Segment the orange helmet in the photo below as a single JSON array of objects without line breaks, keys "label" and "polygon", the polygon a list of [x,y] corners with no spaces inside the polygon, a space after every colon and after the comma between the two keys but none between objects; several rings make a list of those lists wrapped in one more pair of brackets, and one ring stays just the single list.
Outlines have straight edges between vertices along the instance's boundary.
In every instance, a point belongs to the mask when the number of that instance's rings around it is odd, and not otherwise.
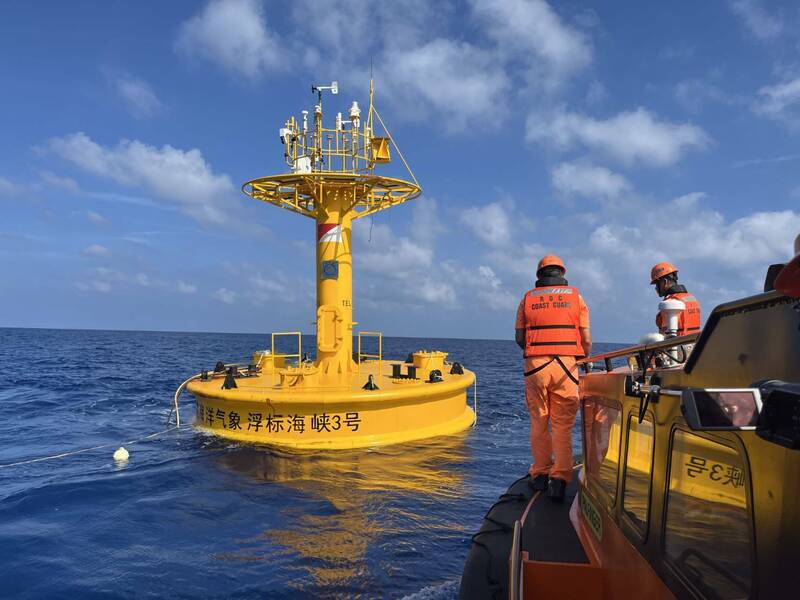
[{"label": "orange helmet", "polygon": [[550,266],[556,266],[562,268],[566,273],[566,268],[562,260],[559,256],[555,255],[545,255],[539,262],[537,268],[537,272],[545,267]]},{"label": "orange helmet", "polygon": [[667,275],[678,272],[678,269],[672,264],[668,262],[661,262],[652,267],[651,272],[651,284],[655,284],[657,280]]}]

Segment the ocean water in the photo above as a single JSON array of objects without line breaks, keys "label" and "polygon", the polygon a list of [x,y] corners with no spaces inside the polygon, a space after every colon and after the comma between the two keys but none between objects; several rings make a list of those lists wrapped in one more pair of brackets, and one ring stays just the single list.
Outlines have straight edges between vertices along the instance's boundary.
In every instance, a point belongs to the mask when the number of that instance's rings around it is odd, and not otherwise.
[{"label": "ocean water", "polygon": [[[443,350],[478,374],[478,426],[461,434],[417,443],[356,451],[291,454],[267,448],[232,444],[195,431],[192,396],[182,396],[183,428],[133,444],[125,443],[164,429],[174,390],[184,378],[219,361],[247,361],[252,351],[269,346],[267,335],[0,329],[0,404],[4,423],[0,429],[0,465],[105,444],[113,447],[0,470],[0,596],[12,598],[455,598],[471,538],[487,509],[510,482],[526,472],[530,459],[519,350],[512,341],[384,338],[384,356],[398,359],[419,348]],[[113,449],[124,442],[132,454],[125,465],[114,464]],[[575,448],[581,450],[576,427]]]}]

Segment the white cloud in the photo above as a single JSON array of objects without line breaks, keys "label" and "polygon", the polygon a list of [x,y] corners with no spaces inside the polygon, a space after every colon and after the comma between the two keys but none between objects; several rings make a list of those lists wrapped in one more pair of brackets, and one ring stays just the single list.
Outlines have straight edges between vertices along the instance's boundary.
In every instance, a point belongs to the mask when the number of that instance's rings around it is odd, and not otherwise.
[{"label": "white cloud", "polygon": [[703,215],[705,222],[695,224],[681,232],[680,243],[690,245],[678,251],[679,256],[694,259],[704,259],[724,264],[734,268],[740,265],[766,265],[772,262],[784,261],[791,257],[792,240],[800,229],[800,213],[790,210],[770,212],[757,212],[727,224],[721,215],[711,210]]},{"label": "white cloud", "polygon": [[372,225],[364,220],[354,222],[353,233],[357,243],[355,266],[358,270],[367,274],[363,279],[368,283],[363,289],[365,293],[361,301],[370,308],[379,307],[384,311],[388,307],[418,307],[430,304],[453,306],[457,303],[456,287],[443,276],[442,266],[435,259],[434,247],[435,237],[429,232],[420,236],[396,236],[388,225],[377,223]]},{"label": "white cloud", "polygon": [[483,206],[470,207],[462,211],[460,218],[462,223],[474,232],[477,237],[488,245],[497,247],[506,245],[510,242],[511,234],[511,221],[506,209],[500,202],[494,202]]},{"label": "white cloud", "polygon": [[[374,61],[378,105],[390,104],[398,116],[411,120],[437,119],[437,126],[453,133],[468,126],[489,127],[504,115],[510,80],[506,60],[495,44],[478,39],[467,42],[461,32],[451,36],[447,29],[458,9],[448,2],[433,3],[416,0],[390,3],[366,2],[359,0],[300,0],[293,4],[294,28],[283,42],[290,45],[297,39],[303,39],[303,47],[292,50],[317,80],[339,79],[341,91],[365,89],[368,75],[367,65]],[[325,19],[309,19],[308,14],[326,14]]]},{"label": "white cloud", "polygon": [[[140,287],[156,290],[172,289],[172,285],[143,272],[137,272],[132,274],[108,267],[97,267],[88,270],[86,279],[78,282],[76,286],[83,291],[107,293],[116,289],[126,289],[132,294],[131,288]],[[105,247],[97,245],[92,245],[83,252],[88,256],[105,257],[110,255]],[[179,283],[179,291],[184,291]]]},{"label": "white cloud", "polygon": [[[282,42],[291,46],[294,40],[302,40],[302,46],[293,45],[291,52],[302,60],[303,65],[321,81],[328,79],[339,79],[342,89],[365,89],[368,75],[365,66],[374,61],[379,94],[385,89],[381,75],[381,66],[390,53],[417,46],[436,38],[453,12],[453,8],[448,1],[433,3],[422,0],[405,0],[401,2],[377,2],[361,0],[295,0],[292,4],[292,17],[294,28]],[[325,19],[309,19],[311,14],[325,14]],[[391,79],[394,75],[388,72],[386,79]]]},{"label": "white cloud", "polygon": [[176,284],[177,289],[180,293],[187,294],[193,294],[197,292],[197,286],[193,284],[185,282],[179,279]]},{"label": "white cloud", "polygon": [[23,190],[23,187],[3,177],[0,177],[0,196],[15,197],[22,194]]},{"label": "white cloud", "polygon": [[[228,288],[221,288],[225,291],[217,290],[212,296],[225,303],[249,303],[255,306],[273,306],[277,304],[288,305],[292,311],[314,311],[316,281],[305,275],[313,275],[313,267],[310,272],[305,268],[299,272],[295,271],[292,276],[288,276],[284,271],[272,265],[266,273],[258,269],[264,266],[238,262],[225,265],[225,271],[233,278],[229,286],[237,290],[233,292]],[[314,257],[310,256],[303,260],[310,260],[313,266]]]},{"label": "white cloud", "polygon": [[734,168],[742,168],[761,165],[796,161],[800,159],[800,154],[786,154],[782,155],[767,157],[760,157],[742,160],[736,162],[731,165]]},{"label": "white cloud", "polygon": [[659,52],[659,57],[666,60],[687,60],[692,58],[696,52],[696,46],[685,41],[679,41],[664,47]]},{"label": "white cloud", "polygon": [[108,219],[107,219],[102,215],[94,211],[88,210],[86,214],[88,220],[95,224],[102,225],[108,223]]},{"label": "white cloud", "polygon": [[[450,2],[431,3],[420,0],[391,3],[368,2],[361,0],[298,0],[292,4],[291,19],[278,30],[258,0],[210,0],[201,11],[180,26],[175,49],[183,55],[210,61],[231,72],[254,80],[264,74],[291,67],[309,70],[314,81],[340,80],[342,89],[364,89],[368,64],[374,59],[379,98],[385,98],[403,117],[420,120],[435,117],[443,129],[453,132],[469,127],[489,127],[506,118],[510,95],[514,87],[556,91],[574,74],[586,68],[592,61],[591,41],[585,33],[562,18],[546,0],[472,0],[470,23],[464,23],[462,7]],[[475,32],[467,42],[463,33],[465,24]]]},{"label": "white cloud", "polygon": [[204,8],[201,13],[192,17],[181,25],[176,45],[178,51],[190,57],[197,57],[211,61],[229,71],[255,79],[267,72],[286,68],[288,59],[276,34],[269,29],[261,2],[257,0],[212,0]]},{"label": "white cloud", "polygon": [[221,288],[212,294],[212,297],[224,303],[229,304],[233,304],[236,302],[237,296],[236,292],[229,290],[225,288]]},{"label": "white cloud", "polygon": [[429,245],[415,241],[406,236],[396,237],[388,226],[384,224],[371,225],[363,220],[355,222],[353,230],[354,236],[359,242],[358,268],[371,273],[377,273],[388,274],[393,277],[402,279],[415,272],[429,268],[433,262],[433,250]]},{"label": "white cloud", "polygon": [[[366,219],[356,221],[353,228],[355,254],[354,265],[360,275],[357,280],[359,289],[358,306],[384,314],[388,310],[404,311],[408,310],[429,311],[431,305],[456,309],[463,308],[462,298],[478,298],[484,307],[494,309],[488,302],[490,292],[496,296],[501,295],[499,290],[488,290],[489,285],[484,282],[479,288],[480,273],[462,268],[456,262],[437,258],[435,248],[440,237],[446,230],[436,217],[441,211],[435,201],[429,198],[415,203],[410,222],[408,235],[398,235],[385,223],[370,224]],[[486,295],[478,294],[486,289]]]},{"label": "white cloud", "polygon": [[722,90],[716,86],[704,80],[692,79],[679,82],[675,87],[674,91],[677,101],[686,108],[691,111],[698,111],[704,107],[707,103],[713,103],[727,105],[740,104],[744,101],[739,96],[730,94]]},{"label": "white cloud", "polygon": [[133,115],[140,118],[147,118],[155,116],[161,113],[165,108],[163,104],[159,99],[150,85],[145,81],[126,74],[118,76],[113,79],[113,84],[117,92]]},{"label": "white cloud", "polygon": [[451,131],[462,129],[468,124],[488,126],[504,114],[509,80],[504,69],[491,54],[468,43],[439,38],[421,45],[394,49],[387,53],[381,66],[383,72],[391,75],[384,83],[393,102],[407,117],[425,118],[431,111],[441,118],[440,126]]},{"label": "white cloud", "polygon": [[75,285],[82,291],[93,291],[103,293],[108,293],[112,290],[112,286],[110,282],[94,279],[83,282],[79,282]]},{"label": "white cloud", "polygon": [[107,257],[111,254],[107,247],[97,244],[92,244],[84,249],[82,252],[83,255],[90,257]]},{"label": "white cloud", "polygon": [[99,267],[90,270],[87,279],[76,283],[76,287],[82,291],[91,292],[108,293],[112,291],[116,285],[127,283],[128,278],[126,275],[116,270],[105,267]]},{"label": "white cloud", "polygon": [[673,206],[676,207],[682,211],[687,211],[698,210],[700,201],[707,197],[706,192],[691,192],[675,198],[669,203]]},{"label": "white cloud", "polygon": [[[340,80],[341,89],[365,89],[368,65],[374,60],[378,95],[405,118],[421,120],[436,117],[438,126],[452,133],[470,127],[489,128],[507,118],[515,89],[537,88],[537,93],[526,95],[526,100],[563,89],[562,84],[591,64],[593,52],[590,38],[577,23],[580,15],[570,21],[554,9],[554,4],[541,0],[470,0],[469,22],[463,17],[464,8],[451,1],[432,3],[421,0],[387,3],[358,0],[297,0],[292,4],[291,18],[277,27],[259,0],[210,0],[201,11],[180,26],[175,49],[183,55],[211,61],[230,72],[255,80],[263,74],[290,68],[306,70],[314,81]],[[464,36],[466,26],[472,34]]]},{"label": "white cloud", "polygon": [[[719,212],[702,208],[700,201],[705,194],[693,193],[675,199],[664,205],[660,211],[642,211],[642,217],[636,226],[628,226],[618,223],[607,223],[595,229],[590,236],[590,247],[594,250],[617,257],[633,265],[640,265],[643,271],[647,263],[667,259],[722,267],[730,271],[743,271],[785,260],[791,256],[792,241],[800,228],[800,213],[790,210],[770,212],[757,212],[730,222]],[[669,214],[674,221],[682,223],[682,227],[663,227],[662,214]]]},{"label": "white cloud", "polygon": [[598,120],[579,113],[559,112],[553,115],[531,114],[527,120],[526,136],[528,141],[552,144],[564,151],[581,144],[628,164],[641,163],[657,166],[666,166],[676,163],[688,150],[703,148],[709,143],[709,137],[700,127],[687,123],[674,123],[662,121],[641,106],[634,111],[627,111],[605,120]]},{"label": "white cloud", "polygon": [[759,38],[766,40],[778,37],[783,32],[783,23],[777,18],[767,12],[758,0],[731,0],[730,5],[734,13],[742,19],[751,32]]},{"label": "white cloud", "polygon": [[506,60],[518,61],[530,68],[535,78],[545,83],[547,88],[557,86],[573,73],[588,66],[592,59],[592,49],[585,35],[578,30],[565,24],[549,4],[543,0],[471,0],[476,23],[487,31],[488,35],[505,55]]},{"label": "white cloud", "polygon": [[575,281],[579,281],[584,288],[596,292],[604,293],[609,291],[612,287],[613,280],[607,264],[597,257],[577,256],[572,256],[569,260],[568,271],[567,275]]},{"label": "white cloud", "polygon": [[756,113],[767,117],[782,121],[794,126],[800,126],[800,77],[780,84],[762,87],[758,93],[758,97],[755,102],[753,108]]},{"label": "white cloud", "polygon": [[591,106],[601,104],[607,100],[609,95],[607,90],[604,84],[598,80],[594,80],[589,84],[585,99],[586,104]]},{"label": "white cloud", "polygon": [[410,234],[412,238],[426,244],[432,245],[438,237],[447,231],[447,227],[442,222],[439,217],[440,212],[437,201],[433,198],[423,196],[423,197],[413,201],[411,229]]},{"label": "white cloud", "polygon": [[265,302],[271,300],[284,297],[291,291],[281,274],[280,280],[276,277],[270,278],[266,278],[259,272],[249,278],[249,281],[256,293],[257,299]]},{"label": "white cloud", "polygon": [[82,132],[49,140],[49,147],[63,158],[89,173],[110,179],[128,187],[142,187],[162,199],[172,203],[190,216],[203,223],[218,224],[232,224],[231,212],[232,200],[237,195],[229,176],[215,174],[198,149],[193,149],[186,151],[167,145],[157,148],[135,140],[121,140],[116,147],[106,147],[95,142]]},{"label": "white cloud", "polygon": [[448,306],[456,304],[456,291],[450,283],[429,276],[422,279],[415,287],[415,292],[418,293],[420,298],[431,304],[443,304]]},{"label": "white cloud", "polygon": [[153,284],[150,278],[147,274],[139,272],[135,275],[134,280],[135,283],[143,287],[149,287]]},{"label": "white cloud", "polygon": [[[568,281],[580,288],[591,309],[598,340],[635,342],[640,333],[651,330],[658,300],[649,284],[649,271],[652,265],[663,260],[676,262],[681,271],[681,281],[702,300],[707,316],[714,304],[760,291],[767,264],[786,261],[792,254],[792,244],[800,229],[800,210],[760,211],[730,219],[708,207],[705,192],[691,192],[671,200],[643,198],[632,190],[622,196],[627,201],[623,211],[616,203],[602,203],[594,219],[572,218],[563,223],[557,220],[544,222],[531,242],[526,243],[518,219],[510,220],[512,244],[506,247],[493,248],[477,259],[477,264],[487,265],[501,283],[497,298],[491,298],[493,277],[484,271],[484,287],[479,287],[481,272],[454,269],[447,279],[456,282],[457,297],[475,298],[482,306],[509,309],[534,284],[536,263],[546,253],[557,253],[566,261]],[[622,313],[613,307],[627,306]]]},{"label": "white cloud", "polygon": [[531,287],[527,284],[535,278],[536,266],[541,257],[555,250],[551,247],[546,247],[538,243],[524,243],[520,245],[515,245],[500,249],[495,249],[487,254],[486,259],[492,263],[496,269],[505,273],[513,274],[523,287]]},{"label": "white cloud", "polygon": [[626,178],[604,167],[597,167],[589,165],[573,163],[561,163],[551,172],[551,179],[554,188],[565,195],[578,195],[590,198],[612,198],[630,190],[631,186]]},{"label": "white cloud", "polygon": [[41,183],[47,187],[65,191],[69,193],[76,194],[80,192],[80,187],[76,181],[68,177],[60,176],[48,171],[44,171],[40,173]]},{"label": "white cloud", "polygon": [[469,279],[478,290],[477,294],[480,299],[493,310],[512,310],[517,307],[518,299],[506,289],[498,276],[491,267],[484,265],[479,265],[477,272],[477,276]]}]

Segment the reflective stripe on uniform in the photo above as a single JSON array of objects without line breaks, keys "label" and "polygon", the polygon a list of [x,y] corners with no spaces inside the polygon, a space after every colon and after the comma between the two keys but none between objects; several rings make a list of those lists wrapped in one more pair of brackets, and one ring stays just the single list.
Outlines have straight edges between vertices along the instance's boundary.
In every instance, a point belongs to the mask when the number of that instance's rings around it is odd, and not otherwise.
[{"label": "reflective stripe on uniform", "polygon": [[553,294],[560,294],[562,295],[573,294],[572,288],[545,287],[547,288],[535,289],[528,293],[533,296]]}]

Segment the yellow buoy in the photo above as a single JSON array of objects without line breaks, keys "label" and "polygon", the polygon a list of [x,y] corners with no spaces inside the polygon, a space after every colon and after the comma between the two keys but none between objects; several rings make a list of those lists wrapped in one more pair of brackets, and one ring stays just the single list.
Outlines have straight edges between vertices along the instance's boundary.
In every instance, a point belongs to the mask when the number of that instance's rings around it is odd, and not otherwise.
[{"label": "yellow buoy", "polygon": [[[242,187],[249,196],[316,220],[317,311],[316,316],[316,356],[313,361],[304,357],[300,332],[274,333],[270,350],[255,351],[250,365],[224,365],[190,382],[186,388],[197,397],[196,425],[230,439],[295,447],[339,449],[383,445],[454,433],[475,424],[476,413],[468,404],[468,390],[475,382],[475,375],[457,363],[450,364],[444,351],[416,351],[409,362],[384,360],[380,332],[355,332],[358,346],[354,353],[352,274],[352,221],[416,198],[422,190],[396,145],[394,145],[413,182],[374,174],[375,164],[389,162],[389,143],[395,144],[373,104],[372,83],[368,113],[363,125],[357,101],[352,104],[347,121],[338,113],[335,128],[323,127],[322,91],[339,92],[335,84],[311,88],[319,94],[311,130],[304,110],[301,123],[291,117],[279,131],[289,172],[252,180]],[[276,339],[295,338],[297,352],[276,354]],[[375,136],[375,119],[381,124],[386,137]],[[378,350],[365,351],[367,343]]]},{"label": "yellow buoy", "polygon": [[113,458],[115,461],[122,462],[129,460],[129,453],[127,449],[123,447],[119,447],[113,454]]}]

